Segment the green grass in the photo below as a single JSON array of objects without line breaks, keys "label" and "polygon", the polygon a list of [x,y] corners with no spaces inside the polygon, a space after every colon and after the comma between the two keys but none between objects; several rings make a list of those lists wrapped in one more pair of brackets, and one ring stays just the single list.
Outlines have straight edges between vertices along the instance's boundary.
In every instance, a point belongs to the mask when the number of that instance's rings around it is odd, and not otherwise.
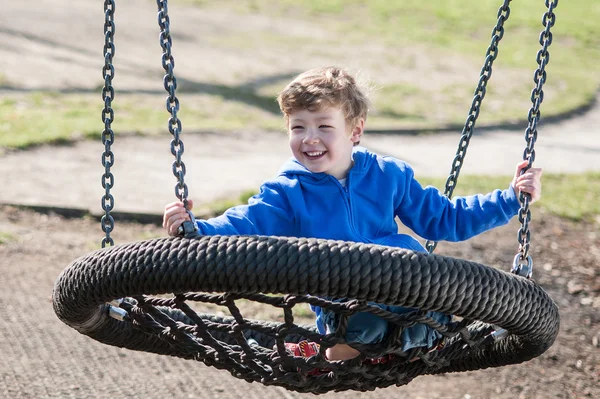
[{"label": "green grass", "polygon": [[[15,96],[0,100],[0,147],[23,149],[33,145],[47,143],[58,144],[81,138],[99,139],[104,126],[101,117],[104,104],[99,101],[99,95],[62,94],[54,92],[38,92],[32,94]],[[255,121],[261,121],[267,112],[238,103],[221,100],[204,95],[190,95],[190,101],[182,106],[179,116],[183,123],[184,131],[201,128],[205,130],[230,130],[259,128]],[[167,122],[170,115],[166,110],[164,103],[166,95],[147,95],[143,96],[129,95],[121,95],[114,100],[112,106],[115,112],[115,119],[111,127],[116,133],[159,134],[169,135]],[[273,130],[282,128],[283,124],[281,117],[272,116],[272,121],[261,126]]]},{"label": "green grass", "polygon": [[[497,18],[497,13],[502,0],[483,0],[476,2],[470,0],[432,1],[407,0],[394,2],[386,0],[283,0],[275,3],[265,0],[225,0],[218,3],[218,8],[229,7],[239,12],[294,18],[315,23],[319,28],[328,27],[331,34],[330,42],[349,43],[355,47],[358,54],[372,43],[382,43],[389,46],[391,52],[404,46],[418,44],[440,58],[460,55],[475,65],[481,65]],[[583,0],[561,1],[555,11],[557,23],[553,28],[554,40],[550,47],[551,61],[547,69],[549,76],[546,86],[545,116],[567,112],[591,101],[600,83],[600,74],[590,74],[600,60],[600,25],[596,23],[600,15],[600,3]],[[540,48],[539,35],[542,29],[541,16],[546,10],[544,2],[539,0],[512,1],[510,18],[505,25],[505,34],[500,44],[499,56],[494,68],[511,68],[522,70],[524,78],[510,95],[521,100],[515,108],[507,101],[508,108],[489,120],[523,118],[522,106],[528,106],[528,95],[533,87],[532,72],[537,67],[535,56]],[[388,100],[382,95],[375,104],[375,108],[394,108],[394,104],[407,105],[394,98]],[[211,2],[192,0],[179,0],[210,9],[216,6]],[[466,104],[477,80],[474,75],[472,88],[461,95],[460,102]],[[398,75],[402,74],[403,58],[388,58],[398,66]],[[489,97],[503,90],[490,83]],[[458,119],[449,118],[450,123],[464,121],[463,111]],[[427,107],[419,106],[417,112],[427,115]],[[418,91],[421,97],[426,97],[427,91],[422,88]],[[404,89],[398,85],[399,93]],[[406,112],[395,112],[402,115]]]},{"label": "green grass", "polygon": [[203,205],[202,212],[207,214],[214,215],[219,215],[221,214],[231,207],[241,204],[246,204],[249,198],[256,194],[255,190],[246,190],[237,196],[232,198],[227,198],[219,200],[214,201],[208,204]]},{"label": "green grass", "polygon": [[78,96],[73,98],[51,93],[34,93],[27,96],[16,96],[12,98],[6,98],[0,101],[0,146],[12,148],[23,148],[40,143],[59,143],[67,141],[82,135],[86,135],[95,133],[99,134],[99,126],[100,116],[100,109],[95,114],[83,112],[83,109],[89,109],[91,103]]},{"label": "green grass", "polygon": [[0,245],[3,245],[8,243],[13,242],[17,240],[17,237],[13,234],[5,232],[0,231]]}]

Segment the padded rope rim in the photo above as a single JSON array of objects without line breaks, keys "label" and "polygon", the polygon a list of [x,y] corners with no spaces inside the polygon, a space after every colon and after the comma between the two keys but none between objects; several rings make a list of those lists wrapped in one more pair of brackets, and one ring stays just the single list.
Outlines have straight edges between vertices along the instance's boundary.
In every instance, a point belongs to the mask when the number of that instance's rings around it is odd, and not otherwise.
[{"label": "padded rope rim", "polygon": [[[201,360],[198,355],[186,351],[136,329],[130,323],[120,322],[108,316],[105,303],[117,298],[140,295],[154,295],[177,292],[227,292],[244,294],[263,293],[343,297],[443,312],[500,326],[511,333],[509,337],[479,350],[468,350],[445,367],[426,373],[438,373],[473,370],[523,362],[540,355],[552,345],[558,333],[559,325],[558,308],[549,296],[532,281],[470,261],[376,245],[317,239],[253,236],[205,236],[193,238],[163,238],[104,248],[77,259],[62,272],[55,284],[53,295],[54,311],[63,322],[98,341],[115,346]],[[215,364],[215,368],[227,368],[226,364]]]}]

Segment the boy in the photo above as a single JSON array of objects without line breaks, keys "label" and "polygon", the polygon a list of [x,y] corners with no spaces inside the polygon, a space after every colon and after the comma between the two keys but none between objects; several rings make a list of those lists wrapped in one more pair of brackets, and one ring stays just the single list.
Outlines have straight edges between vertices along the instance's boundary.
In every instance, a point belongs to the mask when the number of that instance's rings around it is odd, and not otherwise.
[{"label": "boy", "polygon": [[[521,175],[521,170],[527,165],[526,161],[520,163],[509,188],[484,195],[457,197],[450,201],[433,187],[423,188],[414,178],[412,169],[405,163],[390,157],[382,157],[357,146],[363,134],[369,103],[353,77],[344,70],[334,67],[311,69],[297,76],[277,97],[285,120],[293,159],[284,164],[277,177],[263,184],[259,193],[250,199],[248,204],[231,208],[222,215],[208,220],[196,220],[201,235],[268,235],[321,238],[379,244],[426,252],[422,245],[412,237],[398,233],[395,216],[421,237],[431,240],[462,241],[494,227],[506,224],[519,210],[518,192],[530,193],[532,203],[540,197],[542,170],[533,167]],[[358,313],[349,319],[346,338],[347,342],[376,343],[383,339],[389,328],[386,321],[369,313]],[[402,350],[418,347],[434,348],[441,335],[422,323],[404,330],[402,337]],[[176,235],[179,227],[189,216],[181,201],[166,205],[163,224],[169,235]],[[337,322],[335,313],[315,308],[319,333],[335,331]],[[359,352],[350,346],[339,344],[327,349],[326,355],[329,360],[346,360],[358,356]],[[305,342],[301,345],[289,344],[289,349],[297,355],[311,356],[318,351],[317,344]],[[444,325],[450,321],[450,316],[430,311],[428,315]],[[411,309],[378,304],[384,309],[403,314]],[[194,204],[188,200],[190,209]]]}]

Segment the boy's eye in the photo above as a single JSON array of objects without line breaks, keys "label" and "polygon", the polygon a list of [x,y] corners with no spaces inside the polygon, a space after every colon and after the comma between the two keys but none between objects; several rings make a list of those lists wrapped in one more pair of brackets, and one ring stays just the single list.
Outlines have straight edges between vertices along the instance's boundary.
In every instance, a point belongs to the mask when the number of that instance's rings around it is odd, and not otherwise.
[{"label": "boy's eye", "polygon": [[297,126],[292,126],[291,130],[294,130],[303,129],[303,126],[299,125],[295,125]]},{"label": "boy's eye", "polygon": [[332,129],[333,127],[329,125],[322,125],[318,128],[323,129]]}]

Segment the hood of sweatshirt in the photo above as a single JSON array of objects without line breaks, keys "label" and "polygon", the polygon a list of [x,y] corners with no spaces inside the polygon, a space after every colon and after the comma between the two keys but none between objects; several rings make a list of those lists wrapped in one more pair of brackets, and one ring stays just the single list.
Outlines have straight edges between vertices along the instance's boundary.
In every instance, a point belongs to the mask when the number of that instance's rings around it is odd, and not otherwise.
[{"label": "hood of sweatshirt", "polygon": [[[279,176],[284,175],[296,175],[316,180],[316,181],[328,178],[328,174],[322,172],[318,173],[314,173],[308,170],[307,168],[294,158],[291,158],[283,164],[278,173]],[[368,153],[365,147],[358,146],[353,148],[352,157],[354,163],[349,172],[355,173],[367,169],[369,163],[372,159],[372,154]]]}]

